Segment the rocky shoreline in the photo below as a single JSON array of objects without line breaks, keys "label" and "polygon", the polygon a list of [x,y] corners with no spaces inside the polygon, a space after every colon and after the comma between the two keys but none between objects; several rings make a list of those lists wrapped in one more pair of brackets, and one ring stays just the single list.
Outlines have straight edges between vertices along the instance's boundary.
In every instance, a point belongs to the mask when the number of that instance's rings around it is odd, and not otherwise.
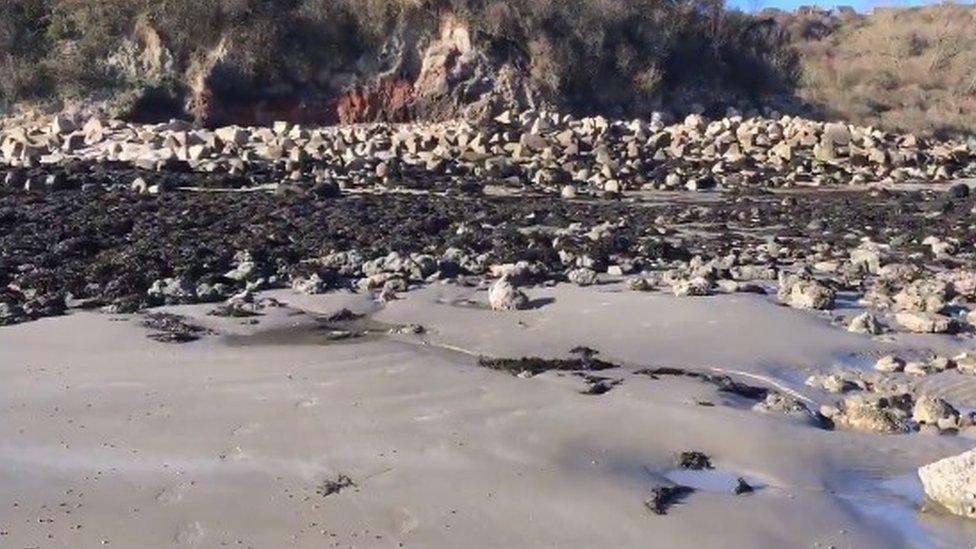
[{"label": "rocky shoreline", "polygon": [[[539,307],[525,291],[562,283],[585,286],[624,282],[630,290],[690,297],[737,293],[762,294],[786,307],[816,312],[849,332],[882,339],[897,334],[946,334],[966,343],[976,328],[976,271],[974,260],[976,198],[963,178],[976,175],[976,152],[963,143],[933,142],[843,125],[788,119],[731,117],[710,123],[695,115],[677,123],[572,118],[532,111],[503,114],[485,126],[463,124],[310,128],[277,123],[274,128],[194,129],[180,122],[143,127],[94,119],[82,124],[59,116],[43,128],[18,127],[3,132],[0,203],[0,325],[12,325],[85,308],[125,314],[165,305],[219,304],[214,316],[243,317],[261,314],[260,291],[287,288],[306,295],[350,290],[389,303],[408,290],[439,284],[488,290],[488,306],[499,313]],[[811,376],[806,385],[834,397],[817,408],[789,393],[760,388],[748,398],[755,411],[799,418],[816,426],[890,434],[920,431],[950,435],[974,429],[976,414],[922,389],[926,376],[976,374],[973,355],[934,355],[921,357],[882,356],[871,371],[841,369]],[[186,342],[206,333],[173,317],[151,317],[158,341]],[[738,390],[750,389],[728,378],[649,369],[650,375],[685,375]],[[620,381],[584,374],[592,395],[607,393]],[[537,363],[528,377],[547,370]],[[517,373],[518,361],[502,368]]]}]

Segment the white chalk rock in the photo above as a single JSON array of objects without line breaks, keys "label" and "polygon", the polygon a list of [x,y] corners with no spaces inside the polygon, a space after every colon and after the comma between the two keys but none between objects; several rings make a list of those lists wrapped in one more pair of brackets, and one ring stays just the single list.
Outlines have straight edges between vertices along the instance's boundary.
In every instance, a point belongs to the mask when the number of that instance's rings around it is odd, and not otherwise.
[{"label": "white chalk rock", "polygon": [[926,493],[931,499],[955,514],[970,518],[976,518],[976,450],[971,450],[962,454],[944,459],[920,468],[918,473]]},{"label": "white chalk rock", "polygon": [[514,286],[507,276],[504,276],[489,288],[489,303],[492,309],[496,311],[508,311],[525,309],[528,305],[529,300],[526,294]]}]

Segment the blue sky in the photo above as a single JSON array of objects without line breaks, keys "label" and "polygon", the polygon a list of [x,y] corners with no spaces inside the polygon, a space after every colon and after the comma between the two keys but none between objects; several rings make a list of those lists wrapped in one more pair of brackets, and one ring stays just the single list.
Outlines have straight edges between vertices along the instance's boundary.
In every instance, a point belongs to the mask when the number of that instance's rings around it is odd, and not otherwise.
[{"label": "blue sky", "polygon": [[[852,0],[848,1],[836,0],[817,2],[808,0],[727,0],[729,6],[746,11],[768,7],[773,7],[790,10],[802,5],[818,5],[827,8],[839,5],[849,5],[860,11],[869,11],[876,6],[907,6],[940,3],[936,1],[926,0]],[[973,0],[956,3],[963,3],[972,4]]]}]

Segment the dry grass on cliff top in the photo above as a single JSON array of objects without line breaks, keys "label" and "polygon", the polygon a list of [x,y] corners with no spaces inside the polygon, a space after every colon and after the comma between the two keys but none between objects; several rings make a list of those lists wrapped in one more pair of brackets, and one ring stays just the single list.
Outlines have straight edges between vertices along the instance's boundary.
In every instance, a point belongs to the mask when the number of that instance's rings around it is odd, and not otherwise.
[{"label": "dry grass on cliff top", "polygon": [[807,34],[795,39],[803,60],[804,74],[798,93],[805,99],[823,106],[828,115],[894,130],[941,134],[976,133],[976,6],[945,4],[919,8],[878,10],[867,16],[825,23],[808,20],[802,23]]}]

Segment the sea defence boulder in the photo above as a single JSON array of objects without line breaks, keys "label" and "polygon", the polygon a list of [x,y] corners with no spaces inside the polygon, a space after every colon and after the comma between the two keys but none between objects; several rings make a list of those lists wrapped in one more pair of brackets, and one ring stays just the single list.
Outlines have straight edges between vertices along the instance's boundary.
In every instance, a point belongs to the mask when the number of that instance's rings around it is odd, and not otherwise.
[{"label": "sea defence boulder", "polygon": [[918,473],[928,497],[955,514],[970,518],[976,519],[976,450],[971,450],[956,456],[950,457],[919,468]]}]

